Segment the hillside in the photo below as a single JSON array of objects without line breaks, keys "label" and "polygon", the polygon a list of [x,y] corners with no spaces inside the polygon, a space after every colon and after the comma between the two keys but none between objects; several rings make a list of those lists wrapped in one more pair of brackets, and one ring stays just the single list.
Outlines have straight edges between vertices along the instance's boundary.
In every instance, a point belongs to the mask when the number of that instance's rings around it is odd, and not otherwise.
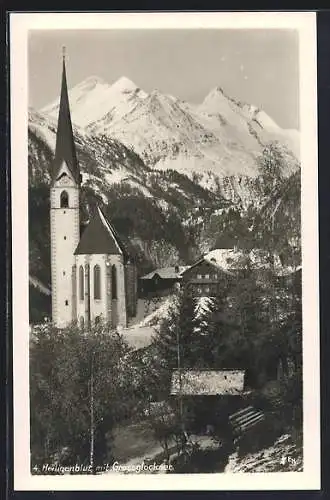
[{"label": "hillside", "polygon": [[[291,227],[295,227],[299,210],[300,174],[298,160],[288,147],[295,150],[300,132],[283,130],[263,111],[230,98],[219,88],[212,90],[200,105],[192,105],[156,91],[147,94],[124,76],[111,86],[97,77],[91,77],[69,91],[74,127],[75,142],[83,180],[81,194],[81,222],[85,224],[95,203],[100,203],[136,258],[140,275],[156,267],[190,263],[214,246],[226,246],[249,241],[251,245],[261,241],[259,233],[265,222],[273,217],[274,210],[280,219],[279,235],[283,224],[291,220]],[[54,154],[58,100],[38,112],[30,108],[28,134],[30,262],[31,279],[37,279],[48,288],[50,284],[49,208],[49,170]],[[260,171],[260,163],[267,148],[275,152],[275,157],[280,159],[282,177],[291,179],[282,202],[271,196],[264,200]],[[31,297],[43,292],[31,283]]]},{"label": "hillside", "polygon": [[[145,273],[155,266],[174,265],[178,262],[192,260],[199,251],[195,241],[195,236],[204,222],[217,207],[229,205],[221,195],[207,190],[186,176],[175,171],[157,171],[148,167],[138,155],[116,140],[103,136],[93,136],[80,129],[74,130],[78,158],[82,174],[81,216],[82,222],[86,222],[95,201],[105,206],[110,218],[123,238],[129,238],[137,253],[141,273]],[[54,121],[30,109],[29,116],[29,156],[28,160],[29,172],[30,272],[48,286],[50,278],[49,273],[50,258],[49,251],[49,172],[54,153],[56,125]]]},{"label": "hillside", "polygon": [[[263,111],[251,105],[239,102],[225,94],[220,87],[213,89],[199,105],[193,105],[155,90],[149,94],[139,88],[127,78],[123,77],[111,85],[96,77],[91,77],[73,88],[69,92],[73,122],[94,135],[103,135],[117,139],[140,156],[149,167],[161,170],[173,169],[192,177],[194,173],[200,174],[199,183],[208,188],[214,187],[218,176],[221,183],[225,177],[256,177],[258,173],[256,166],[256,159],[265,145],[271,141],[279,141],[288,158],[288,174],[295,169],[295,158],[299,156],[299,132],[295,130],[283,130]],[[41,109],[42,113],[56,119],[58,111],[58,100]]]}]

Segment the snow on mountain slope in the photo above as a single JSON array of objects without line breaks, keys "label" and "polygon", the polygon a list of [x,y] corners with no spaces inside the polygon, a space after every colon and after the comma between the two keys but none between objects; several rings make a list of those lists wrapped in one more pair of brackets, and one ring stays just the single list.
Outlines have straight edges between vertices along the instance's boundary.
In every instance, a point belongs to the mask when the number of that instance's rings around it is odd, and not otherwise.
[{"label": "snow on mountain slope", "polygon": [[[174,265],[180,260],[191,259],[200,252],[191,236],[204,221],[208,213],[228,204],[220,194],[203,188],[200,184],[173,170],[166,171],[154,170],[147,166],[137,154],[118,141],[103,135],[93,136],[84,130],[74,127],[74,133],[78,159],[82,175],[82,187],[81,194],[83,221],[87,220],[95,201],[103,201],[116,224],[119,232],[129,238],[138,256],[138,262],[144,275],[152,262],[156,266]],[[28,150],[29,185],[32,203],[31,207],[30,265],[33,275],[44,282],[50,279],[47,274],[50,266],[47,248],[49,237],[47,226],[48,216],[42,222],[38,210],[44,205],[48,214],[47,200],[49,192],[50,170],[54,157],[56,123],[54,119],[31,110],[29,111]],[[197,206],[198,214],[194,216]],[[40,244],[41,238],[44,243]],[[189,231],[187,227],[189,221]]]},{"label": "snow on mountain slope", "polygon": [[299,130],[289,130],[280,128],[276,122],[263,110],[261,110],[255,106],[240,102],[226,95],[219,86],[210,92],[198,109],[204,116],[207,112],[207,118],[217,117],[222,124],[230,127],[233,138],[238,134],[240,139],[246,147],[259,150],[261,145],[271,141],[277,141],[281,142],[294,153],[297,158],[299,158]]},{"label": "snow on mountain slope", "polygon": [[[82,172],[83,186],[90,188],[105,200],[108,192],[112,189],[122,190],[123,196],[141,196],[145,198],[153,199],[157,206],[166,211],[169,207],[173,210],[188,211],[197,205],[205,203],[210,206],[225,199],[199,184],[198,180],[194,181],[181,174],[171,171],[164,171],[154,170],[147,166],[137,154],[117,140],[105,135],[94,136],[84,129],[78,127],[74,127],[75,140],[78,158]],[[38,183],[48,183],[50,179],[49,170],[55,149],[56,127],[56,121],[51,117],[38,113],[31,109],[29,113],[29,179],[30,185],[38,185]]]},{"label": "snow on mountain slope", "polygon": [[[175,170],[193,179],[197,173],[201,187],[210,190],[218,189],[220,180],[220,193],[239,191],[238,197],[250,197],[246,189],[248,182],[243,181],[244,189],[239,179],[258,177],[257,158],[268,143],[276,141],[285,152],[289,173],[298,166],[295,158],[299,158],[299,132],[295,130],[283,130],[263,111],[252,105],[240,102],[230,97],[219,87],[212,90],[201,104],[192,104],[154,90],[149,95],[124,76],[111,85],[96,77],[90,77],[69,91],[69,95],[73,122],[84,128],[88,136],[92,135],[115,139],[137,153],[149,167],[162,171]],[[55,118],[58,110],[58,100],[43,109],[43,113]],[[229,192],[227,179],[231,179]]]},{"label": "snow on mountain slope", "polygon": [[[74,127],[76,147],[83,178],[83,185],[90,187],[97,192],[104,193],[107,189],[115,184],[125,182],[140,190],[144,195],[151,194],[145,186],[145,177],[149,169],[137,155],[116,140],[101,136],[93,137],[82,128]],[[31,185],[41,181],[50,182],[49,170],[55,149],[56,133],[56,120],[33,110],[29,110],[29,180]]]},{"label": "snow on mountain slope", "polygon": [[[146,93],[140,89],[126,77],[122,77],[112,85],[107,83],[98,77],[89,77],[69,91],[69,97],[73,122],[79,126],[84,127],[105,117],[108,119],[115,120],[121,118],[128,112],[141,100],[147,97]],[[41,112],[55,118],[57,117],[59,105],[59,98],[42,109]]]},{"label": "snow on mountain slope", "polygon": [[133,149],[151,166],[158,169],[173,169],[191,176],[193,172],[200,172],[211,171],[220,176],[235,174],[255,175],[255,154],[260,150],[260,146],[255,138],[246,132],[249,142],[241,138],[238,131],[231,126],[227,127],[219,125],[219,120],[191,111],[188,106],[183,106],[180,101],[170,96],[164,95],[157,91],[153,91],[149,96],[139,103],[121,120],[114,121],[107,116],[87,128],[94,133],[100,133],[114,137]]}]

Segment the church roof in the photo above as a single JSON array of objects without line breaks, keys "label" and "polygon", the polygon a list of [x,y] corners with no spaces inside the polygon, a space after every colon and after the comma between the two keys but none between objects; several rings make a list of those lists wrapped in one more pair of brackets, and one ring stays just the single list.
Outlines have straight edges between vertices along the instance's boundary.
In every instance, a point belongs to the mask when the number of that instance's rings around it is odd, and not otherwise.
[{"label": "church roof", "polygon": [[174,370],[172,374],[171,389],[171,395],[177,395],[179,394],[187,396],[224,395],[239,395],[243,393],[244,388],[245,370],[236,370],[227,369],[223,370]]},{"label": "church roof", "polygon": [[80,175],[79,166],[76,154],[70,111],[67,84],[65,62],[64,57],[63,59],[62,80],[60,102],[59,107],[58,122],[56,140],[55,155],[52,172],[52,181],[56,179],[59,170],[64,162],[66,163],[73,177],[77,183],[80,183]]},{"label": "church roof", "polygon": [[122,255],[126,258],[128,255],[123,244],[114,228],[107,219],[100,208],[97,207],[89,223],[81,236],[79,243],[75,251],[75,255],[84,254],[95,254]]}]

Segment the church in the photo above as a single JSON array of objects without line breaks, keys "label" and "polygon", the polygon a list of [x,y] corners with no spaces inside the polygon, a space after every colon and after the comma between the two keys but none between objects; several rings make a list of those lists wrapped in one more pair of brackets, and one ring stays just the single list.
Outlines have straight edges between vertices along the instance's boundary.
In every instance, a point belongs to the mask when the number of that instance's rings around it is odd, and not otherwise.
[{"label": "church", "polygon": [[50,203],[51,271],[52,295],[52,321],[58,328],[63,328],[73,323],[78,323],[83,329],[102,320],[110,324],[112,328],[127,327],[129,318],[136,314],[137,292],[137,272],[136,267],[115,229],[99,206],[96,207],[87,226],[81,234],[80,226],[80,194],[82,179],[76,153],[69,103],[66,73],[65,58],[63,54],[62,80],[56,140],[55,155],[51,170]]}]

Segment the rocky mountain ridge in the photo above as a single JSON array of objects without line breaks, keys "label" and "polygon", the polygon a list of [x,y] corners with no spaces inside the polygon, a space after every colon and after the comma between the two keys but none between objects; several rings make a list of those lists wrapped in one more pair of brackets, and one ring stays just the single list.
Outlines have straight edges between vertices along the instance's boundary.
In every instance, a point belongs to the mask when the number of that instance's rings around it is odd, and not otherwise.
[{"label": "rocky mountain ridge", "polygon": [[[157,91],[148,94],[124,77],[111,86],[97,77],[90,77],[69,92],[73,121],[81,123],[74,126],[75,143],[83,180],[81,194],[81,219],[86,222],[95,202],[102,204],[118,231],[130,240],[138,255],[140,275],[154,268],[178,264],[189,264],[218,241],[219,234],[231,237],[237,233],[237,217],[251,206],[257,207],[261,202],[261,188],[259,176],[259,163],[268,144],[272,143],[281,158],[282,174],[286,177],[299,170],[299,163],[294,154],[278,138],[286,134],[263,111],[230,98],[219,88],[214,89],[200,105],[193,105]],[[46,287],[50,284],[49,213],[49,173],[54,154],[57,122],[57,101],[40,112],[29,109],[28,137],[30,252],[30,270],[34,297],[40,292],[33,284],[37,278]],[[34,311],[43,310],[44,306],[35,306]],[[242,219],[243,226],[247,225],[245,215]],[[246,227],[242,233],[248,235]]]},{"label": "rocky mountain ridge", "polygon": [[[126,77],[121,78],[111,85],[96,77],[91,77],[71,89],[69,95],[73,122],[90,133],[115,138],[137,153],[149,167],[161,170],[174,169],[191,177],[195,173],[199,173],[201,177],[199,182],[203,185],[209,177],[255,177],[259,174],[256,165],[256,159],[265,145],[271,141],[277,141],[288,158],[288,174],[296,168],[296,160],[299,156],[299,132],[295,130],[283,130],[263,111],[254,106],[239,102],[226,94],[220,86],[213,89],[200,104],[191,104],[156,90],[148,93],[138,87]],[[41,110],[43,114],[56,118],[58,110],[58,99]]]}]

